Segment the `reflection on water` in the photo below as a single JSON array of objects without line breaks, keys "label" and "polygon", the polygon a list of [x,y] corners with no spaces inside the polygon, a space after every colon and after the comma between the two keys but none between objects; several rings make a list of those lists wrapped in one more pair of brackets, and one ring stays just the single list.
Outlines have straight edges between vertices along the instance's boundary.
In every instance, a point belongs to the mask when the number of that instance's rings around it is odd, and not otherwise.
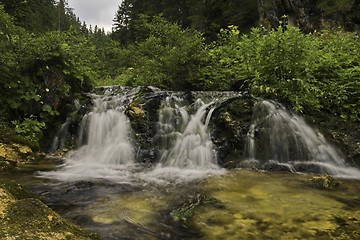
[{"label": "reflection on water", "polygon": [[[34,177],[32,170],[21,170],[11,173],[12,177],[23,183],[27,183],[29,187],[41,195],[46,203],[64,216],[91,231],[98,232],[106,239],[360,239],[360,182],[356,180],[340,180],[340,186],[334,190],[320,190],[312,187],[305,182],[312,176],[283,173],[264,173],[241,170],[235,170],[220,176],[210,177],[204,180],[184,183],[165,183],[147,182],[140,179],[131,183],[115,183],[104,179],[98,180],[61,183],[53,180],[45,180]],[[193,218],[187,222],[175,222],[171,217],[170,212],[188,201],[200,192],[207,196],[215,198],[221,202],[220,207],[209,204],[202,205],[196,208]]]}]

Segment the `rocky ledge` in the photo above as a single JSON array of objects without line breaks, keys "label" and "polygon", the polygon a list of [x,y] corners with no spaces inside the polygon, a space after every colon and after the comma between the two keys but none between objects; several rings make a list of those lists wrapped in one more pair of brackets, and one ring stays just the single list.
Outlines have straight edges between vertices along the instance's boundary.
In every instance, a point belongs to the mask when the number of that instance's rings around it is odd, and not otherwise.
[{"label": "rocky ledge", "polygon": [[92,233],[86,231],[64,219],[58,214],[52,210],[39,200],[36,195],[30,192],[12,180],[4,179],[0,177],[0,239],[8,240],[13,239],[21,239],[34,240],[45,239],[49,240],[54,239],[74,239],[78,240],[85,239],[102,239],[99,235]]}]

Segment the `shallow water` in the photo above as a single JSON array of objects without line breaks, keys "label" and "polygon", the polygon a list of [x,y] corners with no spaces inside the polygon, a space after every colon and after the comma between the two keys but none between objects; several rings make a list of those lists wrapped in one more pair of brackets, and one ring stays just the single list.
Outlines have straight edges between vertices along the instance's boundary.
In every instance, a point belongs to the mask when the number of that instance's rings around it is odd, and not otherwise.
[{"label": "shallow water", "polygon": [[[71,220],[89,230],[99,233],[106,239],[360,239],[360,180],[340,180],[340,186],[334,190],[324,190],[316,189],[305,183],[312,176],[286,173],[272,173],[254,172],[246,170],[233,170],[218,176],[209,177],[204,180],[197,180],[182,182],[147,181],[140,177],[127,182],[117,183],[107,179],[94,179],[87,181],[63,182],[35,177],[34,172],[39,166],[24,166],[16,171],[1,174],[15,179],[37,192],[47,204],[66,218]],[[204,204],[196,208],[193,218],[186,222],[177,222],[172,219],[170,212],[193,199],[199,193],[218,199],[218,204]],[[54,168],[55,164],[41,165],[41,170]]]},{"label": "shallow water", "polygon": [[223,203],[224,207],[220,209],[210,209],[205,206],[198,209],[192,222],[204,235],[202,239],[329,239],[352,239],[356,236],[360,236],[360,181],[341,180],[340,188],[333,190],[324,190],[314,189],[305,183],[311,176],[279,173],[261,173],[246,171],[234,171],[220,178],[208,179],[203,186],[203,190]]}]

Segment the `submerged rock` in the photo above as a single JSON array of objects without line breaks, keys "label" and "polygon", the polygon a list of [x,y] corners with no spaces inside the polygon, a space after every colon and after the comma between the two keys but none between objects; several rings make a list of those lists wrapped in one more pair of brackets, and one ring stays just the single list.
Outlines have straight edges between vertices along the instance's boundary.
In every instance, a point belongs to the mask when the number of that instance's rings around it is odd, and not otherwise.
[{"label": "submerged rock", "polygon": [[212,203],[213,204],[219,204],[220,202],[216,199],[212,197],[209,197],[203,194],[204,193],[200,193],[195,197],[193,198],[189,201],[185,203],[180,207],[173,210],[170,214],[172,217],[174,221],[181,221],[186,222],[191,219],[194,215],[194,213],[195,209],[201,205],[206,204]]}]

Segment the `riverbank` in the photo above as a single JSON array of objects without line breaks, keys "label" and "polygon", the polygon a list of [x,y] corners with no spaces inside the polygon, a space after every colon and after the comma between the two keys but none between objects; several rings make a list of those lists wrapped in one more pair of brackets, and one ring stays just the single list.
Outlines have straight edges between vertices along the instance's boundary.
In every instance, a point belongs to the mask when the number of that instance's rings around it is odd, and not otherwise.
[{"label": "riverbank", "polygon": [[22,239],[33,240],[44,239],[90,239],[102,239],[99,235],[92,233],[86,231],[66,220],[39,200],[38,196],[17,183],[15,181],[0,177],[0,239]]}]

